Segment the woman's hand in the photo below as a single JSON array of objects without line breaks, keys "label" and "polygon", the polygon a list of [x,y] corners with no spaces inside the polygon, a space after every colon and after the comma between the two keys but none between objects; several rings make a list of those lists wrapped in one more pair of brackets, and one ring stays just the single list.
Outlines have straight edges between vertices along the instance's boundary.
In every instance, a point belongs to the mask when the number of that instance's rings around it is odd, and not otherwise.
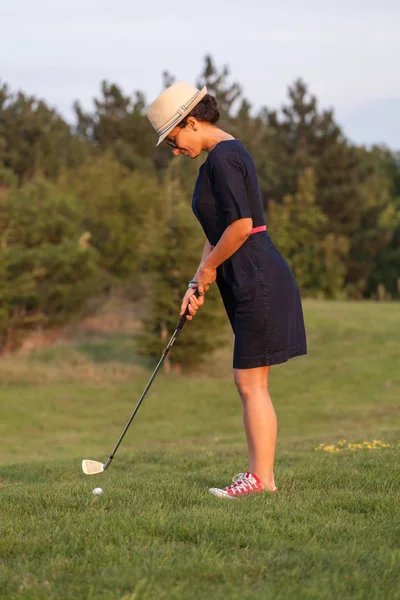
[{"label": "woman's hand", "polygon": [[209,286],[216,281],[217,272],[215,268],[207,266],[207,261],[203,261],[205,262],[200,266],[198,273],[197,279],[198,283],[198,290],[201,298],[209,290]]},{"label": "woman's hand", "polygon": [[189,315],[186,316],[187,320],[192,320],[193,316],[195,315],[197,310],[204,304],[204,295],[198,298],[194,295],[195,289],[188,289],[183,299],[181,307],[180,315],[183,315],[186,310],[187,306],[189,306]]}]

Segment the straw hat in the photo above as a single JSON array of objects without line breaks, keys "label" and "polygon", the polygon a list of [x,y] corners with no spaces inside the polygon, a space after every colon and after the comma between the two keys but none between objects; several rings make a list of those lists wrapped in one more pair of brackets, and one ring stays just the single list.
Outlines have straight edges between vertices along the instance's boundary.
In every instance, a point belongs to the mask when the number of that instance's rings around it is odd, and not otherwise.
[{"label": "straw hat", "polygon": [[147,113],[147,117],[159,136],[157,146],[167,137],[171,130],[175,128],[178,123],[183,120],[202,99],[207,93],[207,88],[203,87],[201,91],[182,80],[172,85],[162,93],[157,98],[151,105]]}]

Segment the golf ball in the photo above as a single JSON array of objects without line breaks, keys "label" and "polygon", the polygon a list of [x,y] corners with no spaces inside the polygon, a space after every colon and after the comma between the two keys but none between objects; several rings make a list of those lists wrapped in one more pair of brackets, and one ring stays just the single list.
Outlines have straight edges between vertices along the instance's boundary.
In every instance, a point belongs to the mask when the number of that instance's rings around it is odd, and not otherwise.
[{"label": "golf ball", "polygon": [[103,493],[103,492],[102,488],[96,488],[93,490],[93,494],[98,495]]}]

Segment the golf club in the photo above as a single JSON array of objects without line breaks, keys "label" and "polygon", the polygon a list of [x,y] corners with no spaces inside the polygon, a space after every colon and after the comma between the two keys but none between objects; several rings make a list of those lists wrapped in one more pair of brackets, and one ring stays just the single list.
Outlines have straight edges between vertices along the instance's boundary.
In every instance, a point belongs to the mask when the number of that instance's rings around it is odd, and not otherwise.
[{"label": "golf club", "polygon": [[[159,361],[151,377],[127,423],[121,435],[112,452],[108,458],[106,463],[104,464],[98,461],[84,459],[82,462],[82,469],[84,473],[88,475],[93,474],[97,474],[105,471],[110,465],[127,431],[139,408],[157,373],[159,369],[186,321],[186,317],[190,314],[188,309],[189,305],[180,319],[172,336]],[[195,289],[194,296],[199,297],[198,289]]]}]

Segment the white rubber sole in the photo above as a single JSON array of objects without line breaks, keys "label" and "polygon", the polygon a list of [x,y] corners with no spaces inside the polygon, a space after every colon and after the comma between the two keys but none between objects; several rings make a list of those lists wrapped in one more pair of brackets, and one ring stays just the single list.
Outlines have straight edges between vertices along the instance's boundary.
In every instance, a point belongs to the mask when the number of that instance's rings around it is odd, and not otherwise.
[{"label": "white rubber sole", "polygon": [[[217,497],[229,499],[230,500],[236,499],[240,496],[232,496],[228,494],[225,490],[217,488],[210,488],[209,491],[211,494]],[[279,491],[276,487],[271,490],[264,490],[265,492],[269,491],[270,493],[275,494]],[[262,492],[264,491],[260,492],[258,493],[264,493]]]},{"label": "white rubber sole", "polygon": [[217,488],[210,488],[209,491],[211,494],[217,497],[224,498],[232,500],[237,498],[234,496],[229,495],[225,490]]}]

